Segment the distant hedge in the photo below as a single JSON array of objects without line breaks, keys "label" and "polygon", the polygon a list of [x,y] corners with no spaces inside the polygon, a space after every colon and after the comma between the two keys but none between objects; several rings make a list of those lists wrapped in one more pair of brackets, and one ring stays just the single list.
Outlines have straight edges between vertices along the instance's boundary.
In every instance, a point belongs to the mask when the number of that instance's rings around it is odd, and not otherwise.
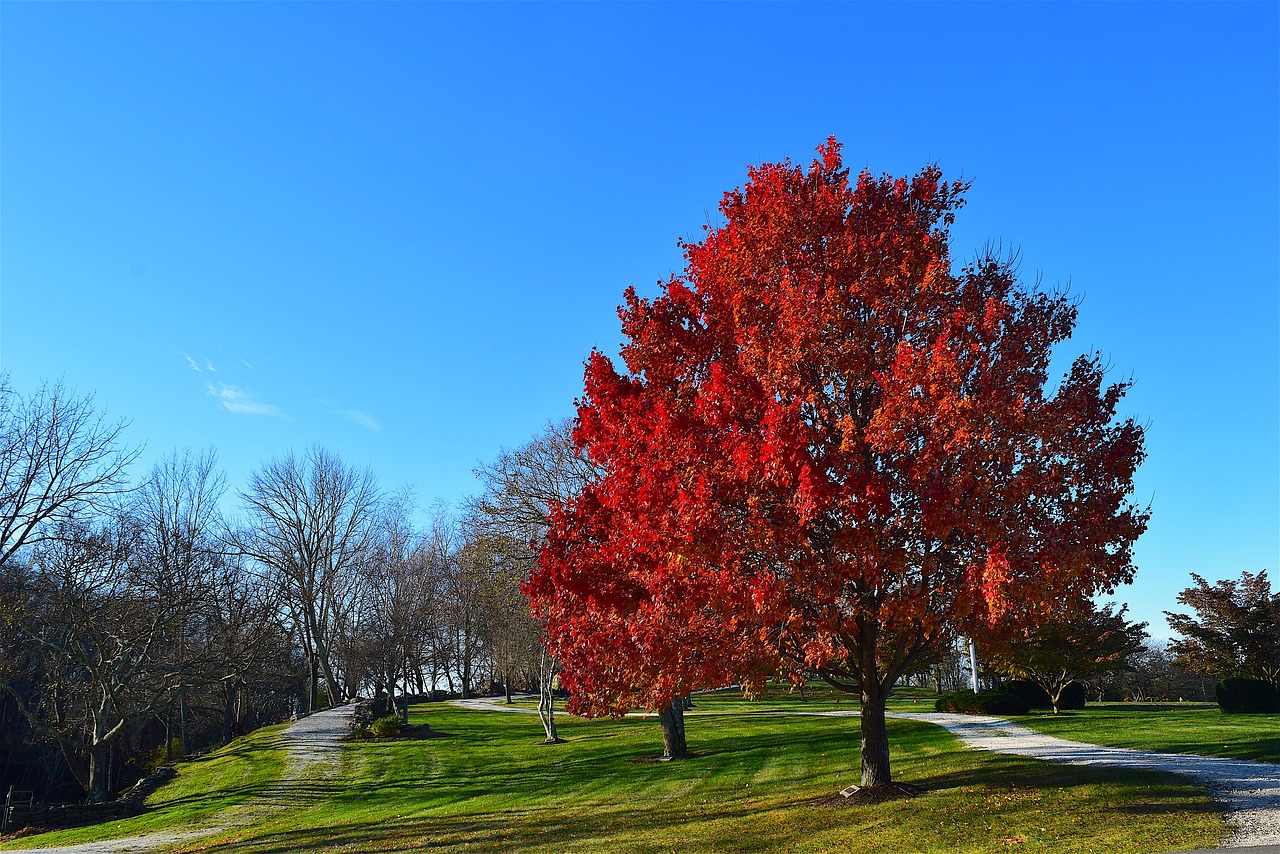
[{"label": "distant hedge", "polygon": [[1261,680],[1238,678],[1229,678],[1218,683],[1216,687],[1216,697],[1218,704],[1223,712],[1233,714],[1266,713],[1280,712],[1280,696],[1275,685]]},{"label": "distant hedge", "polygon": [[969,691],[950,692],[939,697],[935,704],[936,710],[942,712],[955,712],[967,714],[1026,715],[1031,708],[1025,699],[1005,691],[987,690],[976,693]]},{"label": "distant hedge", "polygon": [[[1004,690],[1025,700],[1031,709],[1051,709],[1053,706],[1049,695],[1041,686],[1029,680],[1009,680],[1004,685]],[[1064,687],[1060,695],[1058,710],[1082,710],[1086,704],[1086,689],[1081,683],[1072,682]]]}]

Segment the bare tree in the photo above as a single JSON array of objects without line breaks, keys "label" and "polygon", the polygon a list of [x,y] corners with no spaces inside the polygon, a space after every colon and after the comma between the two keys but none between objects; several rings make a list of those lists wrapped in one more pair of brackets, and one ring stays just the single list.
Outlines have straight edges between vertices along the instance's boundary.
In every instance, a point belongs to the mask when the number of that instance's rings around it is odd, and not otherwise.
[{"label": "bare tree", "polygon": [[126,470],[140,451],[121,445],[121,435],[126,425],[123,421],[110,422],[95,411],[92,396],[77,396],[59,383],[42,383],[35,393],[25,398],[13,390],[7,374],[0,376],[0,565],[7,564],[22,547],[47,540],[52,525],[70,518],[87,507],[97,510],[106,509],[109,499],[126,488]]},{"label": "bare tree", "polygon": [[[519,568],[523,580],[536,563],[546,532],[551,509],[576,497],[599,474],[594,466],[578,452],[573,440],[571,420],[549,423],[542,433],[515,450],[503,450],[493,463],[483,465],[475,471],[483,486],[483,493],[470,504],[475,526],[493,542],[502,544],[511,563]],[[548,743],[559,742],[554,720],[555,689],[559,673],[559,663],[546,653],[545,644],[541,644],[538,659],[539,711]],[[531,620],[526,608],[524,619]]]},{"label": "bare tree", "polygon": [[[225,559],[217,537],[222,524],[218,504],[226,489],[225,478],[217,466],[216,452],[211,448],[198,454],[190,451],[173,452],[156,463],[146,481],[137,490],[130,507],[139,527],[144,579],[157,599],[186,604],[185,611],[174,611],[168,640],[161,649],[181,683],[175,693],[180,734],[184,753],[191,749],[187,723],[187,690],[215,679],[204,624]],[[166,714],[166,750],[170,750],[170,714]]]},{"label": "bare tree", "polygon": [[9,690],[35,730],[55,738],[63,748],[71,768],[94,801],[104,800],[108,794],[106,763],[111,746],[131,724],[165,707],[182,680],[160,653],[175,620],[191,603],[176,597],[159,597],[145,575],[140,546],[141,537],[137,521],[121,513],[96,525],[77,519],[63,520],[33,552],[29,592],[30,606],[19,618],[26,624],[22,636],[29,654],[40,658],[41,686],[34,696]]},{"label": "bare tree", "polygon": [[351,574],[369,542],[371,523],[381,496],[372,472],[346,466],[337,456],[316,445],[300,458],[291,453],[273,460],[251,475],[249,486],[241,495],[248,508],[248,524],[233,535],[234,543],[247,555],[275,571],[299,623],[304,641],[324,675],[330,705],[337,703],[343,694],[330,652],[334,629],[350,604]]},{"label": "bare tree", "polygon": [[384,502],[359,571],[359,587],[362,603],[358,632],[368,648],[378,687],[386,692],[393,708],[407,721],[407,702],[396,704],[397,684],[403,685],[401,696],[409,694],[414,678],[412,662],[436,616],[439,590],[434,574],[429,550],[410,522],[411,501],[405,493]]}]

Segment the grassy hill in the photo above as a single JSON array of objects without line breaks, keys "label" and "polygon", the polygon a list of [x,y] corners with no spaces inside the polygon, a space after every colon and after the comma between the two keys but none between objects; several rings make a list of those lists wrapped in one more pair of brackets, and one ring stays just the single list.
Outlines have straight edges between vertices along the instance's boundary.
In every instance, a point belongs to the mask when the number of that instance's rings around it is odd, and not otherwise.
[{"label": "grassy hill", "polygon": [[262,731],[200,761],[181,764],[178,779],[152,796],[148,815],[112,825],[27,837],[2,848],[89,840],[163,827],[191,827],[227,808],[247,822],[177,850],[230,852],[483,850],[582,851],[807,851],[920,852],[1007,851],[1149,852],[1212,846],[1227,833],[1219,811],[1201,787],[1171,775],[1068,767],[968,750],[939,727],[907,721],[890,721],[895,777],[927,789],[920,797],[873,805],[831,805],[818,802],[858,778],[857,719],[766,714],[779,706],[820,710],[834,698],[778,697],[756,706],[727,695],[700,695],[687,729],[693,760],[659,764],[660,734],[656,719],[630,718],[618,722],[562,719],[563,745],[542,746],[540,725],[532,715],[477,712],[436,704],[412,709],[413,723],[429,723],[436,737],[349,744],[339,774],[328,780],[275,785],[284,766],[276,730]]}]

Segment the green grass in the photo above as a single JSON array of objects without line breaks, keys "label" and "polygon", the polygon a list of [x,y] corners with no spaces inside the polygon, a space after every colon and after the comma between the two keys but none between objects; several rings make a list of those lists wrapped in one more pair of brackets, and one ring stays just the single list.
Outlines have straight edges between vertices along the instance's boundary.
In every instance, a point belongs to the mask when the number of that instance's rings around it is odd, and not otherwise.
[{"label": "green grass", "polygon": [[1193,703],[1148,704],[1144,703],[1089,703],[1084,710],[1058,715],[1034,715],[1012,719],[1018,723],[1053,736],[1111,746],[1179,753],[1187,753],[1280,763],[1280,714],[1225,715],[1215,704]]},{"label": "green grass", "polygon": [[[562,716],[562,745],[543,746],[541,728],[535,716],[469,711],[441,704],[413,708],[413,722],[428,722],[442,737],[413,741],[353,742],[346,747],[341,775],[291,793],[289,812],[263,812],[255,823],[180,850],[228,852],[481,850],[580,851],[863,851],[867,852],[1156,851],[1214,846],[1225,836],[1226,824],[1202,788],[1172,775],[1069,767],[969,750],[940,728],[910,721],[890,721],[895,777],[928,790],[919,797],[876,805],[831,807],[812,803],[857,780],[857,720],[743,713],[742,701],[727,695],[699,695],[687,728],[693,759],[674,763],[650,762],[661,747],[657,720],[588,721]],[[190,769],[151,800],[159,809],[146,817],[156,826],[195,815],[193,801],[207,805],[215,790],[237,779],[211,759]],[[270,734],[241,745],[248,760],[256,749],[273,756],[277,745]],[[51,835],[19,840],[20,845],[54,840]]]},{"label": "green grass", "polygon": [[0,844],[0,849],[72,844],[133,835],[161,829],[186,829],[205,824],[219,813],[265,796],[284,771],[285,755],[278,738],[285,725],[278,725],[259,730],[203,757],[178,764],[176,778],[155,792],[147,801],[148,811],[138,816],[123,820],[23,837],[7,844]]}]

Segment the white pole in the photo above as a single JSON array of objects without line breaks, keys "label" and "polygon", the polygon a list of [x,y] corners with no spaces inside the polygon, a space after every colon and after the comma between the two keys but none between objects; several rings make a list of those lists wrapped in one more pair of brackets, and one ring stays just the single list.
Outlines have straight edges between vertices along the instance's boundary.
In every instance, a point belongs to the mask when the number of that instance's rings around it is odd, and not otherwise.
[{"label": "white pole", "polygon": [[976,647],[973,638],[969,637],[969,653],[973,690],[975,694],[979,692],[978,675],[978,666],[976,652]]}]

